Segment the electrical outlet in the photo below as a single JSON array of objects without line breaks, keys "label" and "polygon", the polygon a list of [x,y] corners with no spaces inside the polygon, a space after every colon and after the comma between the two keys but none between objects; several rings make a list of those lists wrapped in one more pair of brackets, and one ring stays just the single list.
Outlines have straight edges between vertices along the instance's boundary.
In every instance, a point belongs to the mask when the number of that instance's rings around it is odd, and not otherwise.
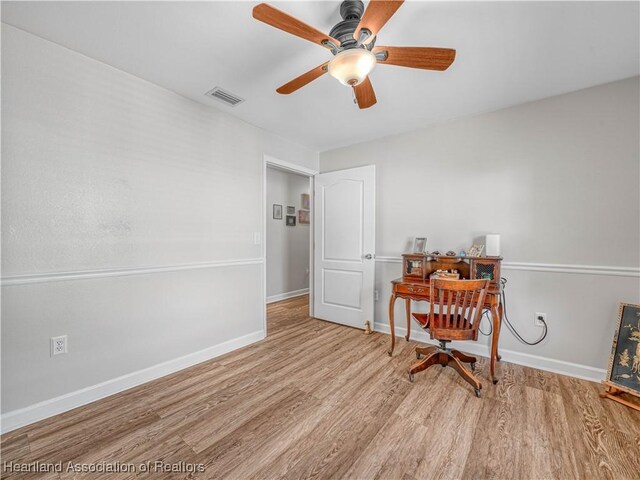
[{"label": "electrical outlet", "polygon": [[67,353],[67,335],[63,335],[61,336],[53,337],[52,336],[50,340],[51,344],[51,356],[53,356]]},{"label": "electrical outlet", "polygon": [[535,313],[534,322],[536,326],[544,327],[543,321],[545,324],[547,320],[547,314],[545,313],[537,312]]},{"label": "electrical outlet", "polygon": [[374,290],[374,301],[379,301],[379,292],[378,290]]}]

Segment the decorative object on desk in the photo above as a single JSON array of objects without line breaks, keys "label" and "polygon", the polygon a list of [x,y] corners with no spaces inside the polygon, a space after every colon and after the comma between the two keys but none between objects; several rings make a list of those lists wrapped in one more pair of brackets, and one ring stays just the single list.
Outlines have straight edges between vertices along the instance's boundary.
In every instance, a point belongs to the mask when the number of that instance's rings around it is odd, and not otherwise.
[{"label": "decorative object on desk", "polygon": [[485,252],[486,256],[500,256],[500,234],[487,234],[485,237]]},{"label": "decorative object on desk", "polygon": [[298,218],[299,224],[310,224],[310,214],[309,210],[298,210]]},{"label": "decorative object on desk", "polygon": [[427,255],[418,253],[416,254],[403,254],[403,277],[407,278],[411,278],[424,279],[426,274],[426,263]]},{"label": "decorative object on desk", "polygon": [[273,219],[281,220],[283,218],[282,215],[282,205],[277,204],[273,204]]},{"label": "decorative object on desk", "polygon": [[640,305],[621,303],[619,307],[618,320],[618,325],[614,335],[612,348],[606,380],[602,383],[607,387],[600,397],[608,398],[640,411],[640,402],[631,402],[619,396],[624,393],[640,398]]},{"label": "decorative object on desk", "polygon": [[305,193],[301,195],[301,199],[302,209],[309,210],[310,210],[310,195]]},{"label": "decorative object on desk", "polygon": [[491,281],[491,286],[497,287],[501,277],[500,274],[501,257],[475,257],[470,260],[471,279],[487,279]]},{"label": "decorative object on desk", "polygon": [[436,250],[430,253],[431,256],[437,256],[441,255],[440,251]]},{"label": "decorative object on desk", "polygon": [[460,279],[460,275],[459,272],[455,271],[441,270],[437,270],[436,272],[432,273],[430,277],[431,279],[435,278],[442,279],[456,280]]},{"label": "decorative object on desk", "polygon": [[426,251],[427,238],[425,237],[417,237],[414,239],[413,252],[414,253],[425,253]]},{"label": "decorative object on desk", "polygon": [[472,257],[480,257],[484,248],[484,245],[473,244],[469,249],[467,252],[467,256]]},{"label": "decorative object on desk", "polygon": [[456,253],[455,252],[450,250],[451,251],[447,251],[445,255],[447,256],[454,257],[456,256]]},{"label": "decorative object on desk", "polygon": [[287,206],[287,215],[295,215],[295,206]]},{"label": "decorative object on desk", "polygon": [[295,215],[287,215],[286,218],[286,226],[296,226],[296,219]]},{"label": "decorative object on desk", "polygon": [[458,255],[461,257],[465,257],[467,256],[467,252],[463,250],[461,250]]}]

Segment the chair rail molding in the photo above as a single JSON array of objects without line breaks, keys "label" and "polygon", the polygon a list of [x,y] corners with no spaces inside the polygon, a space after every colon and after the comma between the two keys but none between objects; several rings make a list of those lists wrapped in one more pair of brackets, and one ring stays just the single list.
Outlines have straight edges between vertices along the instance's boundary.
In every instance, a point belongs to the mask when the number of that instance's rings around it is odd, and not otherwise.
[{"label": "chair rail molding", "polygon": [[[577,274],[615,276],[634,277],[640,277],[640,267],[603,266],[568,264],[554,264],[540,263],[518,262],[502,262],[502,270],[515,270],[539,272],[564,273]],[[401,263],[403,259],[399,256],[376,256],[376,262],[385,263]]]},{"label": "chair rail molding", "polygon": [[0,286],[13,286],[73,280],[80,280],[137,275],[161,273],[191,270],[263,264],[264,258],[250,258],[248,259],[235,259],[194,263],[170,265],[164,265],[110,269],[79,270],[73,271],[40,273],[5,276],[1,278]]}]

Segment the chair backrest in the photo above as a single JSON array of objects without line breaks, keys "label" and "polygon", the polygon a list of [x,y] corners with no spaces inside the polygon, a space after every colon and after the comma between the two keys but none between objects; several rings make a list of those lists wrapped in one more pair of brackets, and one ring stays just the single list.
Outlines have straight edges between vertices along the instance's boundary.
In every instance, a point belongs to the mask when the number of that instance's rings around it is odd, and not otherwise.
[{"label": "chair backrest", "polygon": [[430,281],[431,295],[429,322],[429,328],[432,338],[443,340],[461,340],[470,339],[477,340],[479,326],[486,294],[490,281],[486,279],[472,280],[457,280],[433,279]]}]

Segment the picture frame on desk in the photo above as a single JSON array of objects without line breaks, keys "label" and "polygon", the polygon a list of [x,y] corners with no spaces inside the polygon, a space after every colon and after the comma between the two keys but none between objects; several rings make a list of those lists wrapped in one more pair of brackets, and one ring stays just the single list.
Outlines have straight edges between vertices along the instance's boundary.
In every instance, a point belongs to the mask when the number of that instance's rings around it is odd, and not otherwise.
[{"label": "picture frame on desk", "polygon": [[413,253],[418,253],[422,254],[426,252],[427,238],[425,237],[415,237],[413,247]]}]

